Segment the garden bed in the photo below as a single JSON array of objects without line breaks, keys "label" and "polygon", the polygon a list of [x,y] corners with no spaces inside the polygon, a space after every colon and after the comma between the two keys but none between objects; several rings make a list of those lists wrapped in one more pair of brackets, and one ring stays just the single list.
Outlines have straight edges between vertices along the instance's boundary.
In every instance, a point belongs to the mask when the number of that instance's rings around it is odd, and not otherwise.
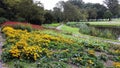
[{"label": "garden bed", "polygon": [[[57,33],[53,31],[50,32],[50,30],[45,31],[35,31],[29,32],[25,30],[15,29],[14,29],[11,27],[4,27],[2,30],[2,31],[6,36],[6,41],[3,47],[2,60],[10,66],[9,68],[13,68],[14,66],[18,66],[27,68],[26,64],[32,67],[39,67],[43,68],[48,67],[54,68],[58,67],[62,68],[81,67],[85,68],[88,67],[93,68],[114,67],[119,67],[120,61],[119,59],[120,49],[118,45],[115,45],[101,42],[97,40],[77,38],[74,38],[73,36]],[[107,62],[111,61],[113,62],[109,64],[112,66],[109,66]],[[116,49],[117,47],[117,51]]]}]

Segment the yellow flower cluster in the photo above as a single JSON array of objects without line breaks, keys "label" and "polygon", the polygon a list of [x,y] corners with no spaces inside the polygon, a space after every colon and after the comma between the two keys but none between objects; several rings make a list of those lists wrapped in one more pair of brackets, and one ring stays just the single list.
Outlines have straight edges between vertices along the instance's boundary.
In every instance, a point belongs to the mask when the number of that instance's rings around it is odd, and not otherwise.
[{"label": "yellow flower cluster", "polygon": [[94,64],[95,63],[91,60],[88,60],[89,65],[90,64]]},{"label": "yellow flower cluster", "polygon": [[120,50],[115,50],[114,53],[119,54],[120,54]]},{"label": "yellow flower cluster", "polygon": [[94,55],[95,53],[95,51],[94,50],[90,50],[87,52],[91,55]]},{"label": "yellow flower cluster", "polygon": [[12,43],[11,48],[9,51],[12,56],[12,57],[21,58],[21,59],[26,57],[27,59],[31,59],[31,58],[35,60],[37,60],[37,58],[39,58],[44,52],[46,56],[50,57],[50,56],[52,53],[48,48],[49,43],[53,41],[55,42],[55,44],[59,43],[63,43],[70,44],[74,42],[73,40],[67,39],[60,36],[54,36],[42,33],[38,33],[35,31],[31,32],[27,32],[27,30],[14,29],[11,27],[4,27],[2,30],[3,33],[9,38],[8,41],[10,43]]},{"label": "yellow flower cluster", "polygon": [[21,58],[28,57],[26,58],[30,59],[30,57],[34,59],[35,61],[39,56],[40,58],[40,54],[42,53],[42,48],[38,47],[40,46],[33,45],[35,46],[29,46],[26,42],[22,41],[24,42],[20,41],[15,44],[17,45],[13,45],[9,51],[12,55],[12,56],[17,58]]},{"label": "yellow flower cluster", "polygon": [[120,62],[114,62],[113,65],[115,68],[120,68]]},{"label": "yellow flower cluster", "polygon": [[78,61],[80,61],[84,60],[80,57],[74,58]]}]

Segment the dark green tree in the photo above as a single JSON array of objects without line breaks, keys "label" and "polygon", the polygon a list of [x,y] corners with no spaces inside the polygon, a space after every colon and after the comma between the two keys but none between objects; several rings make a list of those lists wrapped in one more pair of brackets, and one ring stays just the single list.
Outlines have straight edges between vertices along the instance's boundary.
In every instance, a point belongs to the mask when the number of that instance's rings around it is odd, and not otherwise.
[{"label": "dark green tree", "polygon": [[108,9],[104,14],[104,18],[109,19],[109,21],[111,21],[112,15],[112,14]]},{"label": "dark green tree", "polygon": [[83,0],[68,0],[70,3],[74,5],[79,7],[80,8],[84,8],[85,2],[84,4]]},{"label": "dark green tree", "polygon": [[[33,0],[1,0],[3,1],[0,0],[0,11],[1,9],[0,14],[3,14],[2,17],[6,17],[7,19],[15,21],[16,20],[19,18],[25,18],[26,21],[36,24],[41,24],[44,20],[44,9],[42,5],[39,4],[41,3],[34,3]],[[2,13],[5,12],[4,14]]]},{"label": "dark green tree", "polygon": [[103,19],[104,17],[104,13],[107,9],[105,6],[98,3],[94,3],[96,4],[93,4],[93,8],[95,8],[97,13],[97,17],[95,18],[99,19]]},{"label": "dark green tree", "polygon": [[61,9],[57,7],[55,7],[53,8],[53,12],[54,20],[57,22],[62,22],[63,20],[63,13]]},{"label": "dark green tree", "polygon": [[45,16],[44,14],[45,19],[44,23],[51,24],[54,20],[53,16],[51,11],[46,10]]},{"label": "dark green tree", "polygon": [[105,0],[104,2],[107,6],[110,11],[113,15],[115,17],[117,17],[119,13],[119,1],[117,0]]}]

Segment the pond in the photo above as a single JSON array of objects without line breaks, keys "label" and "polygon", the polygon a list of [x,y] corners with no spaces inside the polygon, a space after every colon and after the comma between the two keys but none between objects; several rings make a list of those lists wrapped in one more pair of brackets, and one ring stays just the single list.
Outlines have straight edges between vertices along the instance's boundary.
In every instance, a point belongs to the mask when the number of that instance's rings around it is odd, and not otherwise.
[{"label": "pond", "polygon": [[[101,37],[112,39],[119,40],[120,42],[120,28],[110,27],[94,27],[96,30],[103,34],[103,36]],[[93,26],[92,25],[92,27],[93,27]]]}]

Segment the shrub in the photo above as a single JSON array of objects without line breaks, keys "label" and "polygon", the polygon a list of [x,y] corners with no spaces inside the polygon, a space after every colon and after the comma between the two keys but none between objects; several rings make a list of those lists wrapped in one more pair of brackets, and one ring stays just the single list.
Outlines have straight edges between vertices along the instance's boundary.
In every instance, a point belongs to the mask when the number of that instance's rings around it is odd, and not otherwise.
[{"label": "shrub", "polygon": [[90,34],[91,30],[90,29],[85,23],[81,23],[80,25],[79,23],[79,29],[80,27],[79,32],[85,34]]},{"label": "shrub", "polygon": [[9,25],[4,25],[3,24],[2,29],[7,26],[13,27],[15,29],[27,30],[29,32],[33,31],[33,29],[30,24],[12,24],[14,25],[10,24],[11,25],[7,24]]},{"label": "shrub", "polygon": [[25,22],[26,21],[25,18],[20,18],[22,17],[16,19],[18,20],[16,21],[21,22]]},{"label": "shrub", "polygon": [[33,30],[30,24],[22,25],[24,24],[17,24],[12,26],[14,27],[13,28],[17,29],[26,30],[29,32],[31,32]]},{"label": "shrub", "polygon": [[0,17],[0,24],[2,24],[7,21],[8,21],[6,18],[2,17]]}]

